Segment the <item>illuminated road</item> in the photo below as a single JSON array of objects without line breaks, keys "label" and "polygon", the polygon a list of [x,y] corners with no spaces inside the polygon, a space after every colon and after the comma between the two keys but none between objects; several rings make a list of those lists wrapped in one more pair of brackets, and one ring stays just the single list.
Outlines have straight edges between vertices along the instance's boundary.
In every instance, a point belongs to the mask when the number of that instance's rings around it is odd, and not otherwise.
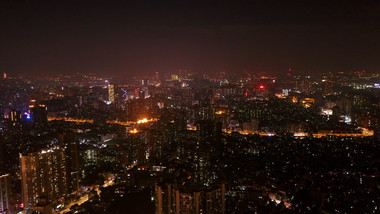
[{"label": "illuminated road", "polygon": [[69,212],[70,212],[70,208],[76,204],[80,205],[86,202],[86,200],[87,202],[89,198],[88,197],[88,193],[86,193],[82,195],[79,200],[75,201],[72,201],[70,204],[66,205],[66,209],[56,212],[54,213],[63,214]]},{"label": "illuminated road", "polygon": [[[90,193],[86,192],[78,199],[80,200],[73,201],[69,204],[65,206],[67,207],[63,210],[54,212],[54,213],[61,214],[67,213],[71,211],[70,208],[76,204],[80,205],[88,201],[89,199],[89,194]],[[109,179],[103,182],[105,183],[101,186],[104,187],[111,186],[115,183],[114,182],[115,177],[113,177]],[[98,188],[94,190],[96,190],[98,195],[100,196],[101,191]]]},{"label": "illuminated road", "polygon": [[274,136],[277,134],[274,132],[261,132],[246,130],[241,131],[243,130],[234,131],[225,129],[222,131],[228,134],[231,134],[233,132],[237,132],[243,135],[258,134],[261,136]]},{"label": "illuminated road", "polygon": [[318,133],[313,134],[314,139],[315,138],[319,138],[327,136],[347,137],[365,137],[374,136],[374,131],[372,130],[370,130],[363,128],[361,129],[362,133],[333,133],[330,131],[325,131]]},{"label": "illuminated road", "polygon": [[[312,134],[313,139],[314,138],[320,138],[328,136],[345,137],[367,137],[374,136],[374,131],[363,128],[360,130],[363,132],[359,133],[332,133],[334,132],[328,130],[326,131],[320,131],[322,132]],[[237,132],[244,135],[257,134],[261,136],[274,136],[277,134],[274,132],[266,132],[248,131],[244,131],[238,130]],[[294,133],[295,138],[296,137],[304,137],[308,136],[308,133],[300,132]],[[229,134],[231,134],[233,131],[225,129],[224,128],[223,132]],[[196,130],[196,127],[188,127],[188,130]]]},{"label": "illuminated road", "polygon": [[[113,121],[111,120],[105,121],[109,124],[115,124],[119,125],[128,126],[137,124],[141,124],[157,121],[157,119],[147,119],[146,118],[136,121],[125,121],[127,122],[119,121]],[[48,121],[59,120],[63,120],[68,122],[83,123],[93,123],[95,122],[91,119],[80,119],[61,117],[48,117]]]}]

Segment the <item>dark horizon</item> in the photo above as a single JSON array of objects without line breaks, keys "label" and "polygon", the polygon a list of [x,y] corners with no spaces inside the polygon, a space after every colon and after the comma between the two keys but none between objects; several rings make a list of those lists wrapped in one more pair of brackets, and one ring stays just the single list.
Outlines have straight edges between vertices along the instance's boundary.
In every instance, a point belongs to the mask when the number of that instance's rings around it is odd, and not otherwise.
[{"label": "dark horizon", "polygon": [[138,3],[125,2],[71,1],[59,2],[37,1],[1,1],[0,6],[0,26],[3,32],[0,36],[0,71],[12,74],[19,73],[47,74],[70,73],[91,73],[121,75],[141,75],[157,72],[165,73],[185,69],[202,73],[213,73],[222,71],[239,72],[244,70],[253,71],[265,71],[278,74],[291,68],[298,72],[320,73],[331,71],[341,71],[364,70],[374,73],[380,71],[380,65],[376,62],[380,57],[380,3],[375,1],[312,1],[308,2],[298,1],[264,3],[260,1],[203,1],[199,3],[192,1],[146,1]]}]

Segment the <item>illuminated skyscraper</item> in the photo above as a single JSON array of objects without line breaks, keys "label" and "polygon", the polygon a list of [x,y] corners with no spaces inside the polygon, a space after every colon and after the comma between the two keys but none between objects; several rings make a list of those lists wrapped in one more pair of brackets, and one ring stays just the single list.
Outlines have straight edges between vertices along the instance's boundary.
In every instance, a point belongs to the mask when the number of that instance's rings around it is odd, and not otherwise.
[{"label": "illuminated skyscraper", "polygon": [[172,74],[171,76],[171,80],[174,81],[178,81],[179,80],[179,76],[176,74]]},{"label": "illuminated skyscraper", "polygon": [[10,190],[11,192],[10,185],[10,175],[8,174],[0,174],[0,213],[4,213],[2,212],[10,209]]},{"label": "illuminated skyscraper", "polygon": [[118,87],[119,86],[112,84],[108,86],[108,102],[111,103],[115,103],[115,102],[117,98],[117,93]]},{"label": "illuminated skyscraper", "polygon": [[55,200],[69,193],[68,188],[66,161],[65,152],[64,148],[56,147],[24,154],[20,154],[20,161],[22,181],[22,197],[25,208],[32,208],[38,201],[39,197],[44,196],[49,201]]},{"label": "illuminated skyscraper", "polygon": [[9,117],[12,122],[19,122],[21,119],[21,113],[19,111],[15,110],[11,110],[10,113]]}]

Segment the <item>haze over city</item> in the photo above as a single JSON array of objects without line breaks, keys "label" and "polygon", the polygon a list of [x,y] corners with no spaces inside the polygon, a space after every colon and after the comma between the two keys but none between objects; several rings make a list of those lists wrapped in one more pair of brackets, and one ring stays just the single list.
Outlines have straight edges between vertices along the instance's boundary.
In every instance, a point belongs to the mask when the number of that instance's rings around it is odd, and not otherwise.
[{"label": "haze over city", "polygon": [[0,26],[2,30],[0,37],[0,70],[11,73],[37,73],[41,74],[62,73],[91,73],[124,75],[133,74],[165,73],[184,69],[205,73],[225,71],[236,72],[247,70],[255,72],[262,71],[277,73],[286,72],[289,67],[298,72],[320,73],[328,71],[342,71],[365,70],[376,72],[380,69],[378,64],[380,44],[379,40],[380,36],[380,7],[378,1],[229,1],[222,1],[31,1],[1,1],[0,6]]}]

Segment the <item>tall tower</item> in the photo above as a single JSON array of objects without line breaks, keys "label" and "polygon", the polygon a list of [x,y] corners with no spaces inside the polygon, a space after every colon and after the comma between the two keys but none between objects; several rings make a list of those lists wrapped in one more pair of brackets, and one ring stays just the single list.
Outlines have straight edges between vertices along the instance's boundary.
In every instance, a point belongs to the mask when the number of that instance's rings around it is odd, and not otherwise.
[{"label": "tall tower", "polygon": [[8,174],[0,174],[0,213],[4,213],[2,212],[10,209],[10,197],[9,197],[11,193],[10,190],[10,175]]},{"label": "tall tower", "polygon": [[108,102],[111,103],[115,103],[115,102],[117,99],[117,94],[118,86],[114,84],[112,84],[108,86]]},{"label": "tall tower", "polygon": [[66,149],[65,150],[65,158],[66,162],[67,178],[68,190],[71,192],[76,192],[76,194],[79,194],[79,165],[78,146],[78,142],[77,137],[75,132],[64,132],[58,134],[58,139],[61,147]]},{"label": "tall tower", "polygon": [[20,162],[22,181],[22,197],[25,208],[32,208],[38,201],[39,197],[44,196],[49,201],[53,201],[69,193],[68,189],[66,164],[65,149],[58,147],[51,148],[23,154],[20,153]]}]

